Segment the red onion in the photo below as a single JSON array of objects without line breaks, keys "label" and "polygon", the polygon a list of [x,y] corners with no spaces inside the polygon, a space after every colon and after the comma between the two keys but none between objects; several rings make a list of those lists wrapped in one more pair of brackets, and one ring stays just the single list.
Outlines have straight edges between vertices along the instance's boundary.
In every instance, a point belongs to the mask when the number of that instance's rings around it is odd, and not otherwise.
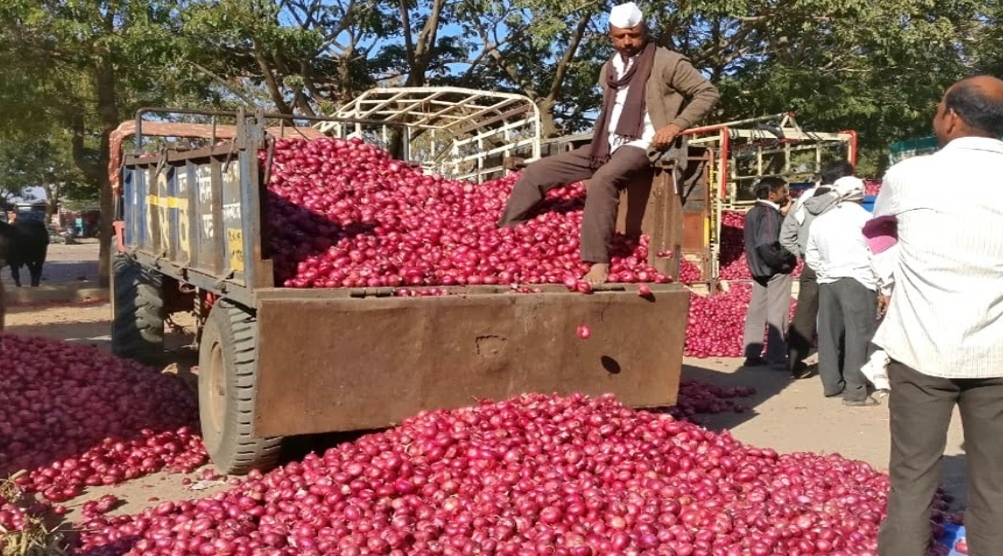
[{"label": "red onion", "polygon": [[[134,516],[98,517],[82,524],[82,551],[90,556],[130,554],[434,554],[685,554],[696,555],[795,554],[874,555],[888,487],[887,477],[864,463],[830,455],[799,453],[783,455],[737,442],[726,432],[718,434],[668,415],[624,408],[608,395],[596,399],[576,394],[566,397],[526,395],[500,403],[482,402],[475,407],[422,413],[389,430],[367,436],[264,474],[254,472],[238,487],[201,500],[162,504]],[[947,502],[941,496],[934,500],[935,515],[943,521]]]},{"label": "red onion", "polygon": [[[356,140],[326,139],[313,140],[285,139],[276,142],[268,190],[269,245],[275,265],[277,282],[288,287],[407,287],[496,284],[511,285],[560,284],[573,279],[575,290],[588,291],[587,285],[576,281],[589,267],[579,259],[579,234],[585,187],[580,183],[551,191],[535,216],[520,226],[498,229],[495,225],[518,174],[479,185],[422,174],[420,170],[396,162],[385,152]],[[647,264],[647,235],[635,240],[618,234],[612,240],[610,282],[668,282],[666,278]]]},{"label": "red onion", "polygon": [[30,472],[18,478],[17,483],[30,492],[38,492],[48,501],[63,502],[78,495],[86,486],[111,485],[164,469],[190,471],[208,460],[200,437],[195,434],[197,411],[193,395],[176,378],[160,374],[147,367],[100,353],[94,348],[46,339],[0,334],[3,355],[0,359],[0,477],[24,468]]}]

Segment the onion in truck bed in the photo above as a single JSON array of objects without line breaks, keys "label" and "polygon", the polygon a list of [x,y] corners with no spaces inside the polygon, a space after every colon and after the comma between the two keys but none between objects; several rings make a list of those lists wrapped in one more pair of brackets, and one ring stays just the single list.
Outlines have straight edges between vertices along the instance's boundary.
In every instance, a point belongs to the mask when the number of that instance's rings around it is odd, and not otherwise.
[{"label": "onion in truck bed", "polygon": [[[202,500],[161,504],[135,516],[99,517],[84,524],[82,553],[88,556],[233,554],[316,555],[458,555],[467,554],[587,556],[611,554],[697,556],[833,554],[859,556],[874,555],[878,525],[884,514],[888,478],[864,463],[830,455],[799,453],[786,455],[741,444],[726,433],[718,434],[667,415],[627,409],[608,396],[593,399],[578,394],[565,397],[533,395],[456,410],[422,413],[391,430],[367,436],[264,474],[252,473],[244,484]],[[935,499],[935,519],[943,520],[944,500]]]},{"label": "onion in truck bed", "polygon": [[[277,283],[289,287],[399,287],[495,284],[560,284],[583,275],[589,266],[579,260],[579,234],[585,187],[579,183],[549,192],[543,205],[526,224],[500,229],[495,227],[517,175],[477,184],[431,176],[392,159],[387,152],[357,140],[325,139],[281,139],[276,142],[268,187],[268,240],[274,262]],[[613,238],[610,282],[668,282],[647,264],[647,235],[635,240],[619,234]]]}]

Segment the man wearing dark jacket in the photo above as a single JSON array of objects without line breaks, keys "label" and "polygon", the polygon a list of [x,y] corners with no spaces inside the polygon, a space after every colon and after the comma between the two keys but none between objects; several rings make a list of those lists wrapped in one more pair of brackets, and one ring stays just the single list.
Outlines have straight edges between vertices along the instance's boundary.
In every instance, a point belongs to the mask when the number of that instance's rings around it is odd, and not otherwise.
[{"label": "man wearing dark jacket", "polygon": [[[780,245],[798,257],[804,258],[810,226],[813,220],[833,207],[838,197],[832,190],[832,185],[837,179],[854,175],[854,168],[847,160],[835,160],[824,165],[820,173],[821,185],[807,190],[799,197],[785,217],[781,228]],[[819,287],[815,271],[805,264],[799,278],[799,288],[795,312],[788,333],[788,366],[793,378],[806,378],[810,374],[804,360],[808,356],[816,331],[819,306]]]},{"label": "man wearing dark jacket", "polygon": [[[780,177],[765,177],[757,183],[755,191],[757,199],[756,205],[746,214],[744,232],[745,251],[749,268],[753,279],[753,291],[745,322],[744,338],[745,366],[756,366],[766,364],[784,364],[786,359],[786,344],[784,338],[789,319],[791,287],[791,274],[796,264],[796,257],[779,244],[779,235],[783,218],[790,206],[787,182]],[[763,360],[763,347],[764,329],[768,324],[766,358]]]},{"label": "man wearing dark jacket", "polygon": [[718,101],[719,92],[683,55],[658,46],[648,38],[642,13],[632,1],[615,7],[610,11],[609,36],[616,52],[600,71],[600,85],[603,90],[602,108],[597,119],[591,144],[574,150],[538,160],[527,167],[516,184],[499,221],[499,226],[513,226],[529,218],[548,190],[583,180],[589,179],[580,235],[581,259],[591,267],[582,279],[594,285],[606,282],[609,269],[609,247],[614,231],[620,191],[637,176],[652,169],[648,150],[659,151],[669,149],[681,133],[705,117]]}]

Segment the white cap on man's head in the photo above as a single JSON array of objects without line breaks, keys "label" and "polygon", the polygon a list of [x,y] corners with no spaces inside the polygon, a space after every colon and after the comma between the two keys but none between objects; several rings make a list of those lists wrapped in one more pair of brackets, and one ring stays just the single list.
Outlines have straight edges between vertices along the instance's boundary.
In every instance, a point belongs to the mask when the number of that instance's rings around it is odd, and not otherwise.
[{"label": "white cap on man's head", "polygon": [[643,22],[643,14],[637,5],[632,1],[612,7],[609,16],[609,25],[613,27],[624,29],[631,28],[636,26]]},{"label": "white cap on man's head", "polygon": [[833,189],[837,195],[839,200],[850,200],[848,201],[862,200],[864,196],[865,186],[864,182],[860,178],[853,176],[847,176],[836,180],[833,184]]}]

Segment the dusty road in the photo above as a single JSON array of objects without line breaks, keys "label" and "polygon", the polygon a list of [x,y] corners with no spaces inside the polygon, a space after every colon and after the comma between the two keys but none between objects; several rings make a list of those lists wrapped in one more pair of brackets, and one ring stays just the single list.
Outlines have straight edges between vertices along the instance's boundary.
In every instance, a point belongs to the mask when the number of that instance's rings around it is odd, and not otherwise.
[{"label": "dusty road", "polygon": [[[781,452],[809,451],[823,453],[839,453],[846,457],[867,461],[880,470],[887,467],[889,440],[887,407],[847,408],[837,399],[824,399],[818,378],[793,382],[783,373],[772,370],[740,368],[741,359],[689,359],[685,360],[684,377],[708,381],[727,386],[754,386],[758,393],[744,402],[751,410],[740,414],[729,413],[701,418],[702,422],[714,429],[727,429],[739,440],[756,446],[771,447]],[[16,334],[35,335],[94,345],[109,352],[110,303],[100,302],[79,305],[15,306],[9,308],[7,320],[8,331]],[[207,490],[193,490],[182,485],[183,475],[161,473],[114,487],[93,489],[68,506],[71,510],[109,491],[128,503],[114,513],[133,512],[153,504],[157,500],[175,500],[203,496],[226,486],[221,484],[209,485]],[[96,257],[96,245],[59,246],[63,264],[45,273],[52,284],[61,279],[70,282],[81,277],[96,281],[96,265],[91,257]],[[965,503],[964,459],[959,418],[956,414],[950,432],[944,466],[944,487],[957,498],[956,507],[963,508]],[[184,363],[191,363],[191,357],[182,350],[174,353]]]}]

